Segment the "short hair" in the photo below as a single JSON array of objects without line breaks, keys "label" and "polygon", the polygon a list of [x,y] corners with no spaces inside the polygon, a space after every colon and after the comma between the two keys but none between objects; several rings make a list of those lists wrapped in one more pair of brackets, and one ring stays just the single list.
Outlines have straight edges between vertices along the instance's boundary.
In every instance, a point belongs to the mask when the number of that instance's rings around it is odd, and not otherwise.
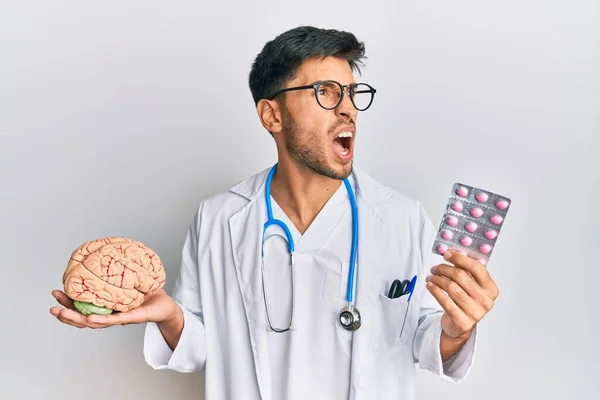
[{"label": "short hair", "polygon": [[353,71],[361,72],[359,64],[364,64],[365,54],[365,45],[356,38],[352,33],[330,29],[322,29],[310,26],[301,26],[287,31],[281,34],[274,39],[266,43],[262,50],[255,58],[249,76],[249,86],[256,106],[261,99],[272,97],[276,91],[282,88],[286,81],[292,78],[297,70],[306,59],[317,57],[324,58],[330,56],[341,58],[347,61]]}]

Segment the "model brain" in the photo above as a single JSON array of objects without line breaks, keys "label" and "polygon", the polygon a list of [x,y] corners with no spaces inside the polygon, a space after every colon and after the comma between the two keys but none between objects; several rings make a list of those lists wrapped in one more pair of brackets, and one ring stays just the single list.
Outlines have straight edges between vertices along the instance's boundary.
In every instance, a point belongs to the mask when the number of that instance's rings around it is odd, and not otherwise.
[{"label": "model brain", "polygon": [[74,302],[75,307],[83,314],[109,314],[114,311],[125,312],[140,306],[146,296],[163,287],[166,277],[163,265],[156,253],[142,243],[126,238],[111,237],[99,239],[84,243],[73,252],[63,275],[63,281],[65,292]]}]

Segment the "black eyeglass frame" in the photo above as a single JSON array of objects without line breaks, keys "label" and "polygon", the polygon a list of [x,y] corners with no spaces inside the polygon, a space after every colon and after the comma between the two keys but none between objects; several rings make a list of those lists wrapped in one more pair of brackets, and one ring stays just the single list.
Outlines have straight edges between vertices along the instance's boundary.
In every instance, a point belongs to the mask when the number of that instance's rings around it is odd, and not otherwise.
[{"label": "black eyeglass frame", "polygon": [[[315,98],[320,107],[327,110],[332,110],[338,107],[343,100],[346,93],[346,88],[353,90],[360,85],[366,85],[370,90],[362,90],[354,93],[372,93],[369,104],[363,108],[358,108],[354,101],[352,96],[349,97],[354,107],[359,111],[366,111],[372,104],[377,90],[367,83],[358,82],[348,85],[344,85],[334,80],[317,81],[314,84],[294,87],[281,89],[271,96],[269,100],[273,100],[277,96],[282,93],[290,91],[300,90],[313,89],[315,94]],[[317,91],[319,87],[326,83],[333,83],[340,87],[341,95],[337,104],[332,107],[326,107],[321,104]]]}]

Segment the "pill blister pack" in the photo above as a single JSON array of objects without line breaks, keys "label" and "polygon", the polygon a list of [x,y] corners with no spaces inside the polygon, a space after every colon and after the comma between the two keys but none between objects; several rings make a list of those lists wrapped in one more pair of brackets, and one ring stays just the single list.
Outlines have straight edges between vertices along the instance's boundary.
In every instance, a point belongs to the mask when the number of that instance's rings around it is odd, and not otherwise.
[{"label": "pill blister pack", "polygon": [[443,254],[447,251],[459,252],[477,260],[486,266],[493,251],[500,232],[511,204],[511,199],[483,189],[473,187],[459,183],[455,183],[450,194],[432,249],[435,254]]}]

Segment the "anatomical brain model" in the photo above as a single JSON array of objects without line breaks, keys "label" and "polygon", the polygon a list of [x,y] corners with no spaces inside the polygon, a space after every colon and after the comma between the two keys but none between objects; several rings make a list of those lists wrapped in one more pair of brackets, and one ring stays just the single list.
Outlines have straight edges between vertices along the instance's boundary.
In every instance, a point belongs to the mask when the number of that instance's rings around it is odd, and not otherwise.
[{"label": "anatomical brain model", "polygon": [[63,281],[65,292],[74,302],[76,309],[83,314],[109,314],[114,311],[125,312],[140,306],[146,296],[163,287],[166,277],[163,265],[157,254],[142,243],[126,238],[111,237],[99,239],[84,243],[73,252],[63,275]]}]

